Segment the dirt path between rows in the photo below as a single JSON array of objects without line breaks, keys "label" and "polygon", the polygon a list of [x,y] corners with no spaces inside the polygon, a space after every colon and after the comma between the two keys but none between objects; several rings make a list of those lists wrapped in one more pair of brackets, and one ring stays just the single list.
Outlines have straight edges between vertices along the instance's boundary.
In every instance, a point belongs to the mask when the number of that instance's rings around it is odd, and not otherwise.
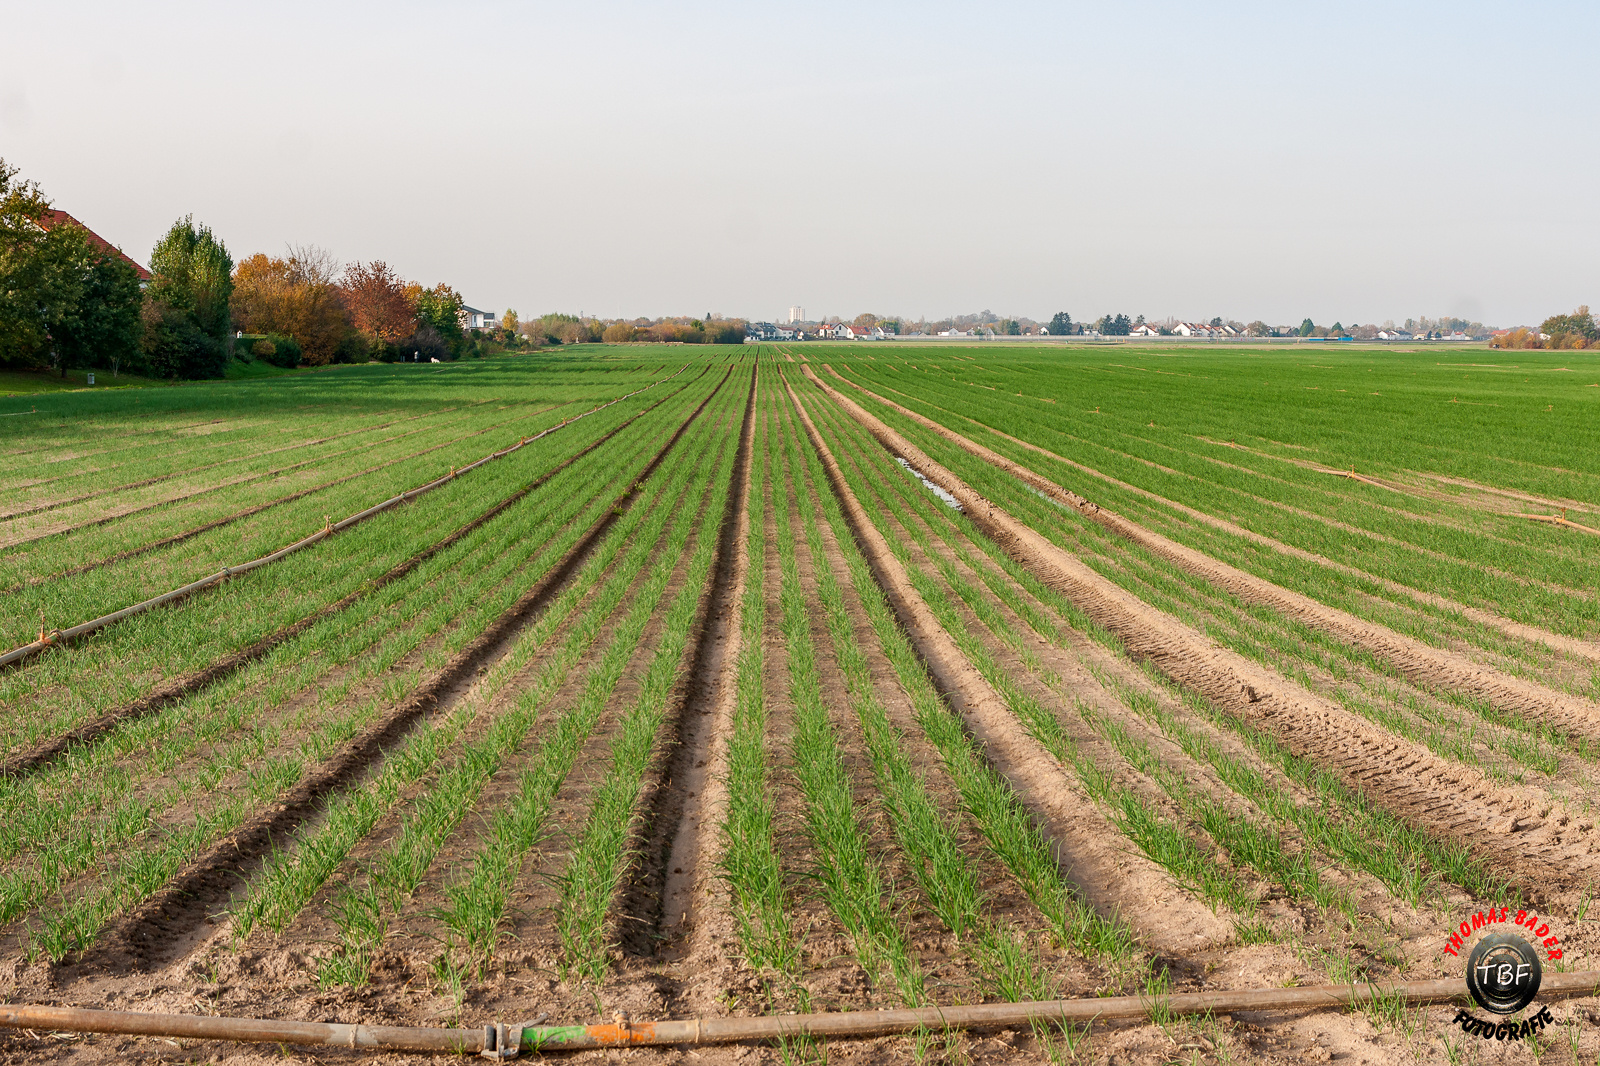
[{"label": "dirt path between rows", "polygon": [[1279,737],[1290,749],[1337,768],[1352,786],[1369,791],[1406,820],[1466,843],[1476,854],[1506,871],[1534,900],[1566,899],[1600,873],[1600,840],[1593,818],[1554,808],[1545,796],[1518,789],[1498,788],[1475,771],[1449,763],[1354,716],[1320,696],[1225,649],[1125,592],[989,501],[870,413],[819,380],[816,384],[891,452],[902,455],[958,499],[980,528],[1122,640],[1129,654],[1149,661],[1175,681],[1199,691],[1227,709]]}]

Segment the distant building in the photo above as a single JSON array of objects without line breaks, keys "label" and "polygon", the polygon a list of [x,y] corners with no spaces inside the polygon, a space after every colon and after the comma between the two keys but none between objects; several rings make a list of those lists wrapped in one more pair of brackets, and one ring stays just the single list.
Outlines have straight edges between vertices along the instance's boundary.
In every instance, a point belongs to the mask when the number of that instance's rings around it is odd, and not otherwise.
[{"label": "distant building", "polygon": [[499,319],[493,312],[487,312],[463,305],[460,312],[460,321],[463,328],[476,330],[487,329],[493,330],[499,328]]},{"label": "distant building", "polygon": [[1133,327],[1130,331],[1130,336],[1143,337],[1154,337],[1159,335],[1159,331],[1155,328],[1147,324],[1142,324]]},{"label": "distant building", "polygon": [[789,308],[788,322],[791,324],[799,323],[805,321],[805,311],[803,307],[796,305]]},{"label": "distant building", "polygon": [[1413,339],[1413,334],[1407,331],[1399,329],[1381,330],[1376,335],[1378,339],[1387,340],[1394,340],[1409,341]]},{"label": "distant building", "polygon": [[141,288],[147,286],[152,279],[151,273],[145,268],[66,212],[54,209],[47,209],[38,221],[39,228],[47,232],[61,225],[74,225],[84,230],[90,246],[103,255],[119,259],[135,271]]}]

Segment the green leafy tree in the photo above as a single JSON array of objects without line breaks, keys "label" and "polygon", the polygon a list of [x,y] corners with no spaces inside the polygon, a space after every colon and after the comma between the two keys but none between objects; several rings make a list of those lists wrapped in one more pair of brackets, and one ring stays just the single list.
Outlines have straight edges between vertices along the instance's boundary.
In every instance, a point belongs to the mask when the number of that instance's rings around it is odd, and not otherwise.
[{"label": "green leafy tree", "polygon": [[1540,325],[1540,332],[1550,335],[1554,339],[1559,337],[1580,338],[1586,342],[1600,339],[1600,330],[1587,305],[1583,305],[1571,314],[1551,316]]},{"label": "green leafy tree", "polygon": [[84,232],[74,227],[57,227],[48,230],[42,224],[50,205],[35,182],[17,180],[18,170],[0,159],[0,365],[19,367],[43,367],[53,362],[53,336],[74,317],[82,289],[81,264],[88,256]]},{"label": "green leafy tree", "polygon": [[83,273],[83,285],[76,313],[70,322],[63,323],[56,333],[56,347],[63,375],[68,367],[109,367],[116,375],[123,366],[138,365],[142,357],[141,292],[137,272],[121,258],[92,250]]},{"label": "green leafy tree", "polygon": [[150,266],[153,278],[148,292],[151,298],[187,315],[204,334],[220,339],[227,333],[230,323],[229,303],[233,287],[233,260],[224,243],[206,226],[194,224],[190,215],[174,224],[152,251]]},{"label": "green leafy tree", "polygon": [[233,262],[223,242],[206,226],[196,226],[189,215],[175,223],[151,252],[151,271],[153,279],[147,292],[144,313],[144,352],[151,369],[162,376],[185,378],[214,378],[223,376],[229,356],[225,341],[230,322]]},{"label": "green leafy tree", "polygon": [[1304,319],[1298,331],[1298,335],[1302,337],[1308,337],[1313,335],[1317,328],[1309,317]]},{"label": "green leafy tree", "polygon": [[1069,313],[1062,311],[1054,314],[1049,324],[1048,328],[1050,335],[1069,335],[1075,330]]},{"label": "green leafy tree", "polygon": [[445,283],[440,283],[430,289],[424,289],[416,294],[414,304],[419,334],[425,326],[440,338],[449,352],[451,358],[459,358],[465,343],[464,331],[461,321],[462,311],[465,305],[459,293]]}]

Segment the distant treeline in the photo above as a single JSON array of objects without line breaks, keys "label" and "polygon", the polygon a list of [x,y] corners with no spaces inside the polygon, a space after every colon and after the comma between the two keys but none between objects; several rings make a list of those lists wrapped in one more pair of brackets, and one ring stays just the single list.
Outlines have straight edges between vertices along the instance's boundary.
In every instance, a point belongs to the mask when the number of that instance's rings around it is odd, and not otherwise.
[{"label": "distant treeline", "polygon": [[447,283],[427,288],[402,278],[381,261],[343,265],[316,247],[296,247],[280,258],[258,253],[236,263],[220,236],[187,217],[176,222],[151,252],[148,278],[117,251],[97,241],[85,228],[53,210],[36,183],[17,180],[17,170],[0,160],[0,366],[37,369],[107,368],[170,378],[222,377],[230,361],[262,359],[285,366],[342,362],[451,360],[482,350],[487,343],[523,343],[513,330],[486,337],[464,327],[462,297]]},{"label": "distant treeline", "polygon": [[1600,347],[1600,326],[1586,304],[1570,314],[1552,316],[1546,319],[1537,330],[1521,327],[1491,337],[1491,346],[1509,349],[1583,349]]}]

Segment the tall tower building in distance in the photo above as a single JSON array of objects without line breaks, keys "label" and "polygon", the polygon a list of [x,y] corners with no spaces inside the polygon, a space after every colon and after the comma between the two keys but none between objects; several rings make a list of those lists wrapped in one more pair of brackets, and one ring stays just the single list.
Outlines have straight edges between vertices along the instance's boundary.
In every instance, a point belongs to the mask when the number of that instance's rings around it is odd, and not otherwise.
[{"label": "tall tower building in distance", "polygon": [[791,324],[805,321],[804,308],[797,305],[790,308],[788,320]]}]

